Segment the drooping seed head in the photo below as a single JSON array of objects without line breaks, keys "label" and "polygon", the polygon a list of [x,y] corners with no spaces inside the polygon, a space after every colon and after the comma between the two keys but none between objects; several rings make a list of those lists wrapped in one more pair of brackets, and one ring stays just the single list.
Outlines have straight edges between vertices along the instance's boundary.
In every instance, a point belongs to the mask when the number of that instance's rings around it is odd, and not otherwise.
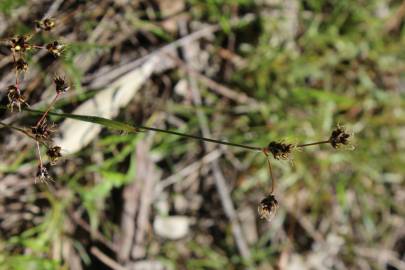
[{"label": "drooping seed head", "polygon": [[25,99],[19,90],[17,86],[13,85],[9,85],[11,86],[8,86],[8,91],[7,95],[9,103],[8,102],[8,107],[12,112],[13,110],[13,108],[16,107],[18,108],[18,111],[21,111],[21,105],[25,104],[25,105],[29,106],[28,105],[25,100]]},{"label": "drooping seed head", "polygon": [[279,205],[278,206],[278,202],[275,197],[275,196],[271,194],[264,198],[260,203],[258,207],[258,213],[260,218],[265,219],[268,221],[271,221],[274,217],[275,216]]}]

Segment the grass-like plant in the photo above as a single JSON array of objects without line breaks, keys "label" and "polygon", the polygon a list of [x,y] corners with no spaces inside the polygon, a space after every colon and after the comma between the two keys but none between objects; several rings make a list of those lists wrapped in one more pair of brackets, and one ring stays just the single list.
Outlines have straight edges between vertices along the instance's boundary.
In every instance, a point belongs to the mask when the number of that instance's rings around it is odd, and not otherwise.
[{"label": "grass-like plant", "polygon": [[[71,88],[63,77],[57,75],[53,81],[55,85],[55,95],[45,111],[38,111],[30,110],[20,85],[19,75],[28,71],[28,64],[25,60],[25,53],[30,50],[35,49],[45,49],[51,54],[56,57],[60,57],[66,47],[58,41],[54,41],[46,45],[37,45],[29,43],[32,36],[24,35],[26,36],[17,36],[9,39],[9,47],[13,58],[15,77],[15,84],[9,86],[7,96],[9,102],[7,106],[12,113],[15,106],[20,113],[22,107],[29,112],[40,116],[34,125],[28,129],[6,124],[0,121],[0,125],[22,133],[35,141],[38,158],[38,165],[34,182],[39,182],[48,184],[49,181],[53,181],[48,171],[50,165],[55,165],[62,155],[60,146],[54,145],[52,140],[52,136],[57,130],[57,126],[48,120],[48,115],[51,114],[65,118],[72,118],[77,120],[100,124],[106,127],[128,132],[154,131],[171,135],[218,144],[241,148],[247,151],[254,151],[263,153],[267,161],[271,182],[271,186],[267,196],[260,203],[258,207],[259,216],[270,221],[274,216],[278,207],[278,202],[274,196],[275,184],[275,179],[270,160],[270,155],[276,160],[289,160],[291,153],[295,150],[322,144],[329,144],[336,149],[349,143],[350,134],[342,127],[338,125],[331,133],[329,138],[321,141],[299,144],[289,144],[282,141],[272,141],[266,146],[254,146],[203,137],[196,135],[178,132],[176,131],[145,126],[135,126],[95,116],[53,113],[51,110],[59,98]],[[43,31],[47,32],[52,30],[56,25],[53,19],[48,18],[37,22],[37,33]],[[41,145],[45,146],[48,159],[47,164],[43,159],[41,152]]]}]

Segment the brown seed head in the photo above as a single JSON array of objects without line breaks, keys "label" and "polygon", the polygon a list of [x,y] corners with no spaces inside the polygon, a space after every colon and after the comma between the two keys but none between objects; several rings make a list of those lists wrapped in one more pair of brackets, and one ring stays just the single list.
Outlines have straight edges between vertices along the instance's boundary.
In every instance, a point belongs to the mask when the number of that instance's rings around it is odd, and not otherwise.
[{"label": "brown seed head", "polygon": [[42,122],[35,126],[31,127],[31,132],[38,141],[50,141],[52,135],[55,131],[54,126],[53,124],[49,125],[46,120],[45,118]]},{"label": "brown seed head", "polygon": [[338,125],[332,132],[331,136],[329,140],[333,148],[338,148],[342,145],[346,145],[349,144],[350,133],[349,135],[344,128]]},{"label": "brown seed head", "polygon": [[15,66],[17,70],[21,71],[26,72],[28,68],[28,63],[23,59],[21,58],[19,59],[15,62]]},{"label": "brown seed head", "polygon": [[27,36],[18,36],[9,40],[10,45],[10,49],[14,52],[24,52],[27,50],[31,49],[31,45],[28,43],[29,37]]},{"label": "brown seed head", "polygon": [[52,181],[54,180],[51,178],[47,169],[43,164],[39,164],[41,165],[38,165],[35,179],[35,184],[38,180],[40,183],[44,183],[48,184],[51,180]]},{"label": "brown seed head", "polygon": [[284,160],[289,158],[289,155],[294,148],[295,146],[292,144],[287,144],[279,142],[271,141],[273,142],[270,142],[266,150],[272,153],[273,157],[278,160],[281,159],[283,159]]},{"label": "brown seed head", "polygon": [[64,45],[59,43],[58,41],[55,41],[46,45],[46,49],[49,50],[47,51],[56,57],[59,57],[63,51],[64,49]]},{"label": "brown seed head", "polygon": [[57,94],[63,93],[67,92],[70,88],[68,84],[66,83],[65,79],[59,76],[56,76],[54,79],[55,87],[56,85],[56,90]]},{"label": "brown seed head", "polygon": [[55,146],[48,148],[48,149],[46,153],[50,160],[52,165],[56,164],[56,163],[62,156],[61,151],[61,147],[59,146]]},{"label": "brown seed head", "polygon": [[263,199],[260,203],[258,207],[258,213],[260,217],[260,218],[265,219],[268,221],[271,221],[275,215],[277,211],[278,207],[278,202],[275,197],[274,195],[269,195]]},{"label": "brown seed head", "polygon": [[54,28],[56,24],[54,19],[50,18],[46,18],[40,21],[36,21],[36,25],[37,29],[45,31],[50,31]]},{"label": "brown seed head", "polygon": [[7,96],[9,101],[8,106],[8,107],[12,112],[14,107],[14,106],[18,108],[18,111],[21,111],[21,105],[25,104],[25,105],[29,106],[28,105],[25,100],[25,99],[17,87],[18,86],[13,85],[9,85],[11,86],[8,86],[8,92]]}]

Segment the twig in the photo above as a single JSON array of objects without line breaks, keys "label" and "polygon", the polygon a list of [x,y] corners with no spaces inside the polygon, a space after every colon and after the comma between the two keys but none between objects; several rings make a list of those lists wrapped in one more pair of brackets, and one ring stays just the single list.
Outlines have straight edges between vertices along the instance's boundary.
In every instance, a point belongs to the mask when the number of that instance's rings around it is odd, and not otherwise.
[{"label": "twig", "polygon": [[89,233],[90,233],[93,238],[94,235],[94,238],[98,241],[102,243],[107,247],[111,249],[111,250],[115,252],[117,251],[117,247],[112,243],[105,238],[101,233],[96,230],[93,230],[90,225],[79,216],[78,213],[72,212],[70,212],[70,216],[72,217],[73,221],[83,229]]},{"label": "twig", "polygon": [[126,270],[126,268],[122,266],[117,262],[102,252],[96,247],[91,247],[91,248],[90,252],[102,262],[109,267],[114,270]]},{"label": "twig", "polygon": [[[162,54],[166,54],[174,50],[191,42],[218,31],[221,29],[221,25],[209,25],[199,30],[184,36],[181,38],[158,49],[148,54],[129,63],[119,67],[115,69],[113,73],[109,70],[102,72],[98,74],[91,75],[85,78],[83,83],[89,83],[93,81],[99,77],[103,77],[103,81],[113,80],[127,73],[136,68],[148,59],[155,56],[159,56]],[[248,22],[253,21],[255,15],[249,14],[242,18],[231,21],[231,25],[234,26],[242,22]]]},{"label": "twig", "polygon": [[167,54],[167,56],[176,62],[177,66],[186,72],[190,75],[194,77],[204,84],[209,88],[221,95],[242,104],[248,104],[254,106],[258,106],[259,104],[257,101],[243,93],[239,93],[236,91],[230,88],[220,84],[202,74],[183,62],[178,58],[171,55]]},{"label": "twig", "polygon": [[160,181],[159,182],[156,186],[155,191],[155,196],[159,196],[164,189],[173,184],[177,182],[179,178],[184,178],[191,174],[193,172],[197,170],[204,165],[204,164],[209,163],[219,158],[222,154],[220,150],[214,150],[207,154],[198,161],[195,162],[179,170],[174,174]]},{"label": "twig", "polygon": [[[21,128],[17,127],[4,123],[0,121],[0,125],[6,128],[10,128],[11,129],[22,133],[32,139],[36,141],[38,140],[28,132],[25,130]],[[43,142],[39,142],[41,143],[45,146],[48,147],[46,146],[48,145]]]}]

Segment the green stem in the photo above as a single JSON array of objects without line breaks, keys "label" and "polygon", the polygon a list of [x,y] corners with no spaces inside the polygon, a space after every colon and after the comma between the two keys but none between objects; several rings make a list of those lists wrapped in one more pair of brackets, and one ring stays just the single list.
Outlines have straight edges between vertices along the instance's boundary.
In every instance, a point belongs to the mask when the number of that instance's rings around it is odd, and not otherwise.
[{"label": "green stem", "polygon": [[330,143],[330,142],[329,138],[328,140],[316,142],[311,143],[303,144],[296,145],[296,147],[305,147],[310,146],[323,144]]},{"label": "green stem", "polygon": [[[21,128],[10,125],[7,124],[0,121],[0,125],[4,127],[9,128],[16,131],[20,132],[34,140],[38,142],[38,140],[28,132],[25,130]],[[45,146],[48,147],[48,145],[42,142],[39,143],[41,143]]]},{"label": "green stem", "polygon": [[232,146],[247,149],[249,150],[262,151],[262,147],[251,146],[223,141],[194,135],[173,131],[162,129],[143,126],[135,126],[135,128],[147,130],[164,133],[170,134],[182,137],[190,138],[203,141],[220,144]]}]

